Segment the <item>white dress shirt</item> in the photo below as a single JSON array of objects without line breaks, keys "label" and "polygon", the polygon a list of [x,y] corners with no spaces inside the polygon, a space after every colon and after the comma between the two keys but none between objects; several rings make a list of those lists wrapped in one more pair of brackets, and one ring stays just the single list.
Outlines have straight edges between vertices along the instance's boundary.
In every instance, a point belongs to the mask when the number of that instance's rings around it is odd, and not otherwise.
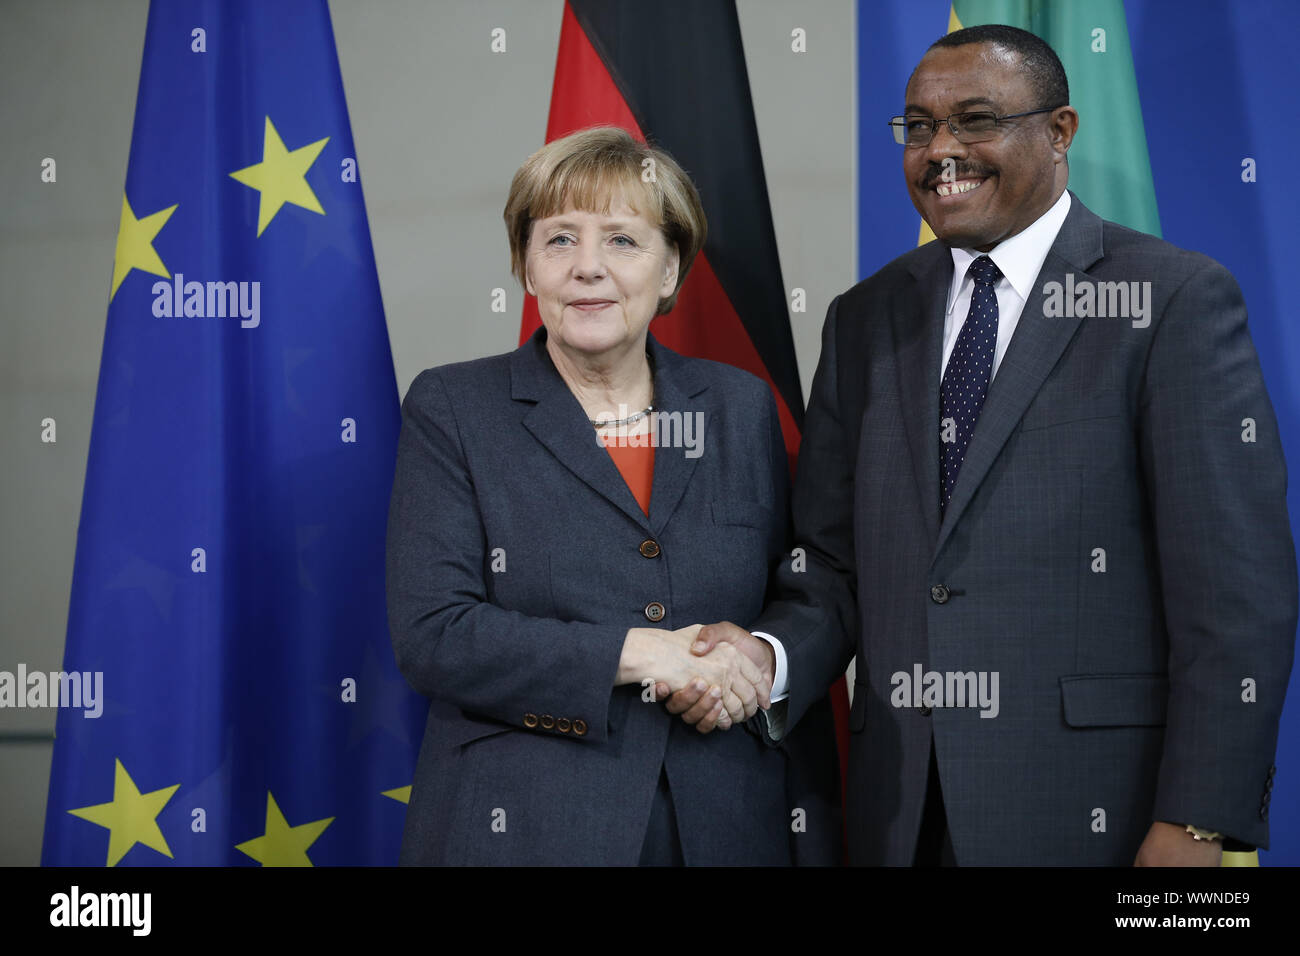
[{"label": "white dress shirt", "polygon": [[[1054,205],[1030,226],[999,244],[987,254],[1003,274],[995,286],[999,314],[997,340],[991,378],[996,375],[1042,265],[1069,211],[1071,198],[1065,190]],[[954,268],[945,316],[941,379],[968,312],[975,282],[967,276],[970,264],[983,253],[974,249],[954,248],[950,250]]]},{"label": "white dress shirt", "polygon": [[[990,381],[995,376],[1017,326],[1033,285],[1069,211],[1070,195],[1064,190],[1053,206],[1024,230],[998,244],[987,254],[1003,274],[995,285],[999,315],[997,340]],[[944,322],[941,380],[969,309],[975,281],[967,279],[968,266],[982,253],[974,249],[952,247],[950,251],[954,267]],[[778,740],[784,733],[785,709],[774,705],[788,696],[788,677],[787,658],[781,641],[768,633],[756,631],[752,634],[773,646],[775,657],[775,670],[771,697],[773,708],[765,712],[770,734]]]}]

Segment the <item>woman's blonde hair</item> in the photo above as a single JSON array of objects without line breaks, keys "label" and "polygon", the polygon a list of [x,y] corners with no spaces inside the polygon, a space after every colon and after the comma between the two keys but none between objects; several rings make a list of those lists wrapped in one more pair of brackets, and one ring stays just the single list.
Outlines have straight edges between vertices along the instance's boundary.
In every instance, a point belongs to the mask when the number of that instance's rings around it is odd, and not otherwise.
[{"label": "woman's blonde hair", "polygon": [[617,127],[605,126],[586,129],[550,142],[529,157],[514,175],[503,215],[509,238],[512,272],[521,284],[526,284],[525,260],[533,223],[571,208],[604,214],[618,198],[656,225],[679,257],[677,284],[671,295],[659,300],[656,316],[671,310],[692,263],[705,241],[707,222],[697,191],[687,175],[666,152],[633,138],[627,131]]}]

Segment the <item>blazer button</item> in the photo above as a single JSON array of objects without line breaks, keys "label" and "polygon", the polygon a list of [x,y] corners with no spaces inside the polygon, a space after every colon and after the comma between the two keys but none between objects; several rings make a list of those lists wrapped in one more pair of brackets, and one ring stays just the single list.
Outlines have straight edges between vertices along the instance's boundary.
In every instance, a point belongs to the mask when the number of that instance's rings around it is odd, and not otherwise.
[{"label": "blazer button", "polygon": [[947,602],[950,596],[950,591],[944,584],[936,584],[930,590],[930,595],[933,602],[941,605]]},{"label": "blazer button", "polygon": [[928,706],[924,705],[919,708],[918,712],[921,716],[926,717],[930,716],[932,713],[932,708]]},{"label": "blazer button", "polygon": [[648,559],[658,557],[660,553],[660,547],[656,541],[652,539],[647,539],[640,544],[639,549],[642,556]]},{"label": "blazer button", "polygon": [[548,730],[553,729],[555,722],[554,718],[550,714],[546,714],[541,717],[540,721],[542,728]]},{"label": "blazer button", "polygon": [[572,725],[570,720],[562,717],[556,721],[556,729],[562,733],[569,733]]},{"label": "blazer button", "polygon": [[524,725],[528,728],[535,728],[538,724],[538,717],[534,714],[530,713],[526,713],[523,718]]},{"label": "blazer button", "polygon": [[649,621],[657,623],[663,619],[666,613],[664,605],[658,602],[651,602],[644,608],[644,615]]},{"label": "blazer button", "polygon": [[582,736],[586,734],[588,729],[586,722],[580,719],[574,719],[572,722],[572,728],[575,735]]}]

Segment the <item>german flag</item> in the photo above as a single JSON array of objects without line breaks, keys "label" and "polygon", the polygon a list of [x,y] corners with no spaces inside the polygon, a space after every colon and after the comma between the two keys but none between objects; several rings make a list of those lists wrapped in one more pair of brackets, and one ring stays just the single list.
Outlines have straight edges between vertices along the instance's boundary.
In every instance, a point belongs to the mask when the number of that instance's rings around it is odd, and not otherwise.
[{"label": "german flag", "polygon": [[[613,124],[668,151],[690,176],[699,191],[709,226],[707,239],[671,312],[654,320],[651,329],[657,340],[678,352],[733,364],[767,381],[774,393],[791,462],[797,454],[803,417],[803,401],[736,11],[732,3],[679,0],[658,3],[570,0],[565,4],[546,142],[592,126]],[[541,325],[535,297],[526,296],[520,339],[521,344]]]},{"label": "german flag", "polygon": [[[708,222],[708,235],[671,312],[654,319],[650,328],[658,341],[680,353],[720,361],[742,368],[767,382],[774,393],[792,470],[797,458],[804,412],[802,393],[736,9],[731,0],[663,0],[652,5],[635,0],[568,0],[565,5],[546,138],[547,143],[589,126],[618,125],[643,142],[649,140],[672,155],[696,184]],[[842,803],[847,750],[848,693],[841,678],[829,694],[841,771],[840,790]],[[536,300],[526,295],[519,341],[521,345],[541,323]],[[824,722],[811,714],[799,725],[802,735],[831,735],[829,713]],[[825,789],[809,776],[809,792]]]}]

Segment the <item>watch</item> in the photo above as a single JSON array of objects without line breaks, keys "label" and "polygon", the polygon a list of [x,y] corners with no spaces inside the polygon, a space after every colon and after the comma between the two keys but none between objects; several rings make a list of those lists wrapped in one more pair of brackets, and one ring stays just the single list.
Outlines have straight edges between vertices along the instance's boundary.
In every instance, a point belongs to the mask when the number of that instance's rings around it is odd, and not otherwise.
[{"label": "watch", "polygon": [[1208,830],[1191,825],[1186,825],[1186,830],[1196,841],[1221,841],[1225,834]]}]

